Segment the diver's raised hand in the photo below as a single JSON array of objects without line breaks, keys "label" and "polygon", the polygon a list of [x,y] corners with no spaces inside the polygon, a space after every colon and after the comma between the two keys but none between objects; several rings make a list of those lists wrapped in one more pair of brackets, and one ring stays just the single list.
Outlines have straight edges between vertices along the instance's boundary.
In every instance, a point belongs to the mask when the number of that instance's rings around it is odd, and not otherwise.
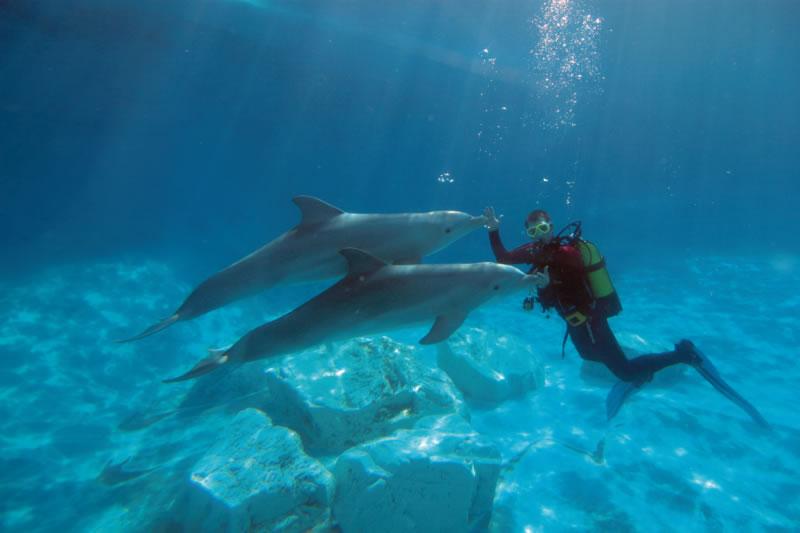
[{"label": "diver's raised hand", "polygon": [[489,206],[484,209],[484,214],[485,220],[485,227],[490,231],[495,231],[499,229],[500,220],[503,216],[497,217],[493,207]]},{"label": "diver's raised hand", "polygon": [[534,273],[529,275],[534,278],[534,283],[537,287],[542,288],[546,287],[550,282],[549,270],[549,266],[545,266],[543,270],[534,272]]}]

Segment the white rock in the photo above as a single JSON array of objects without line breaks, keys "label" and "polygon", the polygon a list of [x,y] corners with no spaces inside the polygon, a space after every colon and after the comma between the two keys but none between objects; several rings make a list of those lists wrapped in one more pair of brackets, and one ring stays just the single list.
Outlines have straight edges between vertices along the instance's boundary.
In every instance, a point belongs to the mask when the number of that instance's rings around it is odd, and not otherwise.
[{"label": "white rock", "polygon": [[302,531],[327,525],[333,485],[332,476],[321,464],[303,453],[298,435],[286,428],[274,426],[265,414],[255,409],[247,409],[237,415],[219,441],[193,467],[184,499],[172,515],[181,517],[183,531]]},{"label": "white rock", "polygon": [[469,328],[457,333],[446,342],[438,345],[438,364],[468,399],[486,403],[498,403],[541,387],[544,380],[544,372],[542,364],[529,343],[515,336],[477,328]]},{"label": "white rock", "polygon": [[287,357],[281,368],[267,371],[272,401],[268,411],[276,422],[291,428],[301,435],[307,452],[319,455],[335,454],[362,442],[386,435],[399,428],[411,428],[421,416],[456,412],[467,415],[461,395],[442,371],[425,365],[417,361],[417,347],[398,343],[386,337],[359,339]]},{"label": "white rock", "polygon": [[367,443],[347,451],[339,457],[333,469],[336,480],[336,494],[334,502],[334,518],[344,531],[374,531],[389,532],[465,531],[486,528],[490,519],[495,489],[500,471],[500,454],[496,448],[482,438],[458,415],[450,415],[442,417],[428,417],[421,420],[414,429],[398,431],[391,436]]}]

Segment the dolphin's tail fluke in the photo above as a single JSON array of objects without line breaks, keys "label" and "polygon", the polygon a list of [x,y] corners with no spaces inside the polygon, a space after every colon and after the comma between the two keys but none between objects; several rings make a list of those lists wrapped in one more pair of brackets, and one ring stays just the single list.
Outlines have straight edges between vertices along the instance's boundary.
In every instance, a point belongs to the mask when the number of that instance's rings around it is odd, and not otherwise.
[{"label": "dolphin's tail fluke", "polygon": [[171,383],[193,379],[214,371],[223,365],[229,362],[229,357],[226,351],[218,350],[209,350],[210,355],[200,361],[190,370],[184,374],[176,377],[167,379],[162,382],[166,383]]},{"label": "dolphin's tail fluke", "polygon": [[117,343],[125,343],[135,341],[151,335],[165,329],[181,320],[180,314],[176,313],[169,317],[164,319],[159,322],[151,326],[137,335],[126,339],[116,340]]}]

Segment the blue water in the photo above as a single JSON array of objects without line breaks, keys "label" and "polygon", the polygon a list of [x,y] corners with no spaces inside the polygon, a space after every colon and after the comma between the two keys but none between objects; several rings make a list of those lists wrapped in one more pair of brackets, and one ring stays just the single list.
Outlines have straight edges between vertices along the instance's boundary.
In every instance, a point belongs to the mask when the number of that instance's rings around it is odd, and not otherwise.
[{"label": "blue water", "polygon": [[[510,461],[497,486],[492,527],[498,531],[602,530],[607,531],[791,531],[800,522],[800,420],[796,413],[800,229],[797,211],[800,125],[799,5],[787,1],[669,2],[548,0],[544,2],[441,1],[328,3],[243,0],[105,2],[98,0],[8,0],[0,3],[0,349],[0,443],[0,522],[6,531],[137,530],[165,508],[164,495],[178,488],[239,408],[232,391],[208,412],[157,423],[136,432],[118,427],[133,413],[157,413],[180,402],[190,387],[162,385],[161,379],[185,371],[211,346],[224,345],[318,293],[326,284],[282,287],[133,344],[111,343],[170,313],[198,282],[290,228],[299,219],[290,197],[310,193],[353,213],[456,209],[478,214],[488,204],[504,215],[501,227],[506,245],[523,244],[522,221],[530,209],[547,208],[559,224],[581,219],[585,235],[601,247],[626,310],[611,322],[622,344],[639,352],[667,350],[680,338],[692,338],[775,427],[763,432],[689,369],[639,392],[612,424],[605,424],[604,401],[612,380],[588,376],[571,346],[561,360],[562,322],[521,311],[518,297],[492,302],[472,313],[464,325],[511,334],[534,347],[545,368],[545,387],[494,407],[471,405],[471,425]],[[482,229],[425,260],[429,262],[471,262],[493,259]],[[132,457],[136,467],[158,469],[136,480],[112,484],[97,479],[106,464]],[[600,438],[607,443],[600,465],[574,449],[592,450]],[[391,337],[413,345],[426,331],[417,328]],[[419,360],[435,367],[435,349],[422,348]]]}]

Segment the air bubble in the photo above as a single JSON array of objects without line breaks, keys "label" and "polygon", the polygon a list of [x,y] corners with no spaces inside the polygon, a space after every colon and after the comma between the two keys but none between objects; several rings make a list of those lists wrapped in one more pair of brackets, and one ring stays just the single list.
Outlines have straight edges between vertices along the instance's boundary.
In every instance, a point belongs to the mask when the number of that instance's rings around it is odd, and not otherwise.
[{"label": "air bubble", "polygon": [[442,172],[437,178],[437,181],[440,183],[449,184],[454,183],[455,179],[454,179],[449,171],[444,171],[446,172]]},{"label": "air bubble", "polygon": [[574,126],[575,109],[578,102],[578,90],[582,87],[591,87],[592,82],[603,79],[599,72],[598,41],[603,22],[601,18],[590,14],[580,1],[562,0],[549,0],[544,3],[541,14],[531,23],[538,34],[538,40],[532,56],[532,69],[534,73],[539,99],[550,112],[543,126],[557,129],[564,126]]}]

